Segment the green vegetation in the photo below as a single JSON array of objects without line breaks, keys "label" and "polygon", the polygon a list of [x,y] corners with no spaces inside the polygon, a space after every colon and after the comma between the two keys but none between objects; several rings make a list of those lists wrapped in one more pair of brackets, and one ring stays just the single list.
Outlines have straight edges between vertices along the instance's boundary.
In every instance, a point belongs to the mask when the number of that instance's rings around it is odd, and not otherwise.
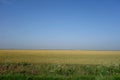
[{"label": "green vegetation", "polygon": [[0,80],[120,80],[120,51],[89,51],[71,50],[0,50]]},{"label": "green vegetation", "polygon": [[120,65],[114,65],[112,64],[108,66],[104,65],[87,65],[71,64],[36,64],[20,63],[1,63],[0,66],[0,80],[22,80],[20,79],[25,80],[120,80]]}]

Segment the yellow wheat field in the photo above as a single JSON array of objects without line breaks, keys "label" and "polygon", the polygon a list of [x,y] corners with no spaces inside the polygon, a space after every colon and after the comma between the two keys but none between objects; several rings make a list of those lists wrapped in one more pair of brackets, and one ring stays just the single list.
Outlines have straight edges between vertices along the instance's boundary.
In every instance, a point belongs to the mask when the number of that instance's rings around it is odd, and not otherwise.
[{"label": "yellow wheat field", "polygon": [[85,50],[87,51],[77,50],[0,50],[0,63],[10,62],[13,63],[23,62],[34,63],[49,63],[66,64],[119,64],[120,62],[120,51],[89,51]]}]

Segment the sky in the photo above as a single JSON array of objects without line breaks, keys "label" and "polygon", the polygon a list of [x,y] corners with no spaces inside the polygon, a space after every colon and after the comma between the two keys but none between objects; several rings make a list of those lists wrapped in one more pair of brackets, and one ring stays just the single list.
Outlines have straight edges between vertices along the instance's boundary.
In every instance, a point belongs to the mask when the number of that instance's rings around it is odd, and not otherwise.
[{"label": "sky", "polygon": [[0,49],[68,49],[87,50],[120,50],[120,0],[0,0]]}]

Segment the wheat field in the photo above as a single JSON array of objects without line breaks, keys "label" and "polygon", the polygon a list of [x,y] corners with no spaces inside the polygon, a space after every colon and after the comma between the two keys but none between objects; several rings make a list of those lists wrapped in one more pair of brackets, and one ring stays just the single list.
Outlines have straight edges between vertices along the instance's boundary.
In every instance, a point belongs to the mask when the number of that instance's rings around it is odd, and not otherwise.
[{"label": "wheat field", "polygon": [[67,64],[119,64],[120,62],[120,51],[96,51],[74,50],[0,50],[0,63],[4,63],[8,62],[13,63],[25,62],[30,63],[50,63]]}]

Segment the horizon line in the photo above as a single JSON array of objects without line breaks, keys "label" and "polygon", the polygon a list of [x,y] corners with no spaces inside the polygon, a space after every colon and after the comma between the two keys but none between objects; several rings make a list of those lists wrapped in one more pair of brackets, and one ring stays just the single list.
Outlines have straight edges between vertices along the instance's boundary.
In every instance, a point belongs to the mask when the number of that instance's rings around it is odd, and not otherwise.
[{"label": "horizon line", "polygon": [[0,49],[1,50],[75,50],[88,51],[120,51],[120,50],[106,50],[100,49],[102,50],[96,49],[97,50],[93,49]]}]

